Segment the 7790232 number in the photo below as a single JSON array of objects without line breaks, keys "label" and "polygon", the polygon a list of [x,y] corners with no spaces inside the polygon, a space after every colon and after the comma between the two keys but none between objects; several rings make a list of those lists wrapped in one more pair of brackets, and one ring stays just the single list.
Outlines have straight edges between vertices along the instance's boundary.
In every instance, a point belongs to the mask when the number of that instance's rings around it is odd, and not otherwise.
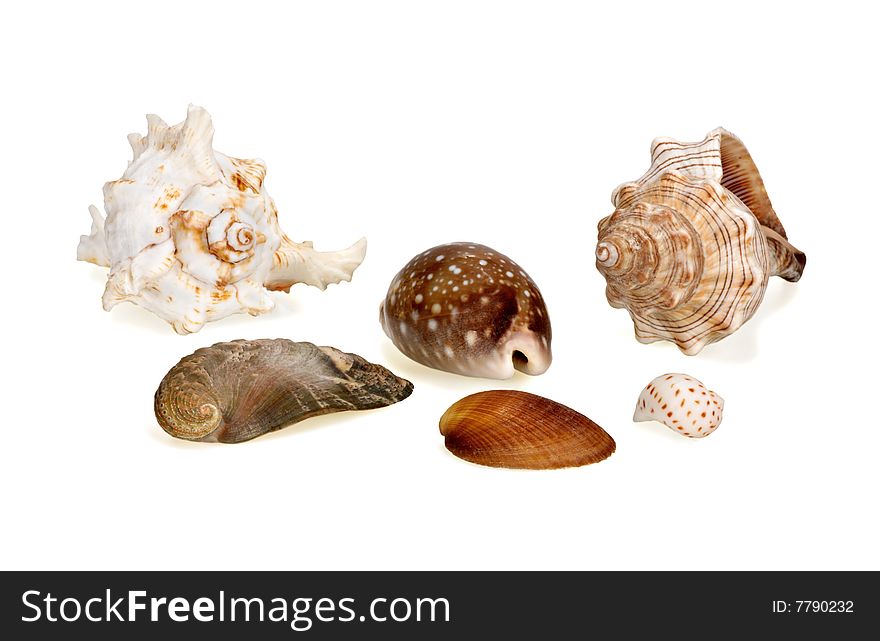
[{"label": "7790232 number", "polygon": [[827,601],[797,600],[792,604],[795,606],[792,611],[800,613],[854,613],[854,601]]}]

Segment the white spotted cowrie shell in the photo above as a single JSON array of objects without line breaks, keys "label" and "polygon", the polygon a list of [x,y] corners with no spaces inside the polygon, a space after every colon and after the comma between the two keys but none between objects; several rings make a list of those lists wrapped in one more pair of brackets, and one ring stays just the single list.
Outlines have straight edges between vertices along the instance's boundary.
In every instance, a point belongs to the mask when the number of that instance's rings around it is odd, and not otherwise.
[{"label": "white spotted cowrie shell", "polygon": [[551,364],[551,324],[542,295],[536,284],[518,264],[497,250],[475,243],[459,242],[436,246],[413,257],[394,278],[380,307],[380,321],[386,334],[403,354],[415,361],[432,368],[469,376],[503,379],[511,377],[518,370],[530,375],[541,375]]},{"label": "white spotted cowrie shell", "polygon": [[669,373],[657,377],[646,386],[639,396],[633,418],[635,422],[656,420],[661,422],[677,433],[692,438],[702,438],[712,433],[721,422],[724,403],[722,398],[707,388],[698,380],[688,375],[679,373]]}]

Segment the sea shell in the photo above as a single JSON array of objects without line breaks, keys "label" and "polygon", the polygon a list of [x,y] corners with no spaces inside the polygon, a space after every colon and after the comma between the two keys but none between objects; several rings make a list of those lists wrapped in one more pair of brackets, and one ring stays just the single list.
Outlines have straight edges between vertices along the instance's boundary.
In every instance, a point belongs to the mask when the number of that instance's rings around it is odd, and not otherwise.
[{"label": "sea shell", "polygon": [[181,439],[229,443],[239,443],[318,415],[349,410],[365,410],[390,405],[409,397],[414,385],[379,365],[373,364],[354,354],[344,353],[332,347],[319,347],[307,342],[294,342],[283,338],[225,342],[199,349],[184,358],[167,373],[155,394],[154,407],[158,422],[166,432]]},{"label": "sea shell", "polygon": [[599,240],[596,250],[597,267],[607,280],[606,296],[613,307],[627,308],[634,322],[637,339],[644,343],[670,339],[687,355],[696,354],[705,346],[734,332],[753,315],[763,299],[769,276],[776,275],[793,282],[800,278],[806,262],[805,255],[789,244],[783,227],[773,209],[756,166],[741,140],[719,127],[699,143],[681,143],[666,137],[653,141],[651,169],[640,179],[617,187],[611,199],[617,210],[599,223]]},{"label": "sea shell", "polygon": [[394,278],[380,309],[380,321],[386,334],[404,355],[429,367],[464,375],[500,379],[511,377],[516,369],[531,375],[543,374],[552,362],[550,321],[540,290],[521,267],[500,252],[476,243],[457,242],[438,246],[413,257]]},{"label": "sea shell", "polygon": [[692,438],[701,438],[709,435],[717,428],[722,419],[724,403],[722,398],[706,388],[700,381],[686,374],[670,373],[656,377],[641,393],[637,402],[633,418],[635,422],[656,420],[661,422],[677,433]]},{"label": "sea shell", "polygon": [[170,127],[155,115],[147,116],[148,132],[145,137],[133,133],[129,137],[134,156],[122,177],[103,186],[106,221],[96,207],[90,207],[92,224],[90,236],[81,236],[76,258],[111,268],[102,301],[105,311],[124,301],[132,302],[165,319],[180,335],[197,331],[207,322],[243,311],[255,316],[275,307],[268,290],[287,290],[298,281],[324,289],[328,284],[351,280],[352,272],[362,262],[367,244],[363,239],[345,251],[321,253],[314,250],[311,243],[294,243],[279,228],[275,206],[262,184],[267,170],[262,160],[234,159],[212,149],[213,127],[209,113],[200,107],[190,106],[185,122]]},{"label": "sea shell", "polygon": [[564,405],[543,397],[515,390],[496,390],[477,393],[459,400],[448,409],[440,419],[440,432],[444,435],[446,448],[459,458],[486,466],[528,469],[551,469],[586,465],[600,461],[613,454],[617,446],[611,436],[587,417]]}]

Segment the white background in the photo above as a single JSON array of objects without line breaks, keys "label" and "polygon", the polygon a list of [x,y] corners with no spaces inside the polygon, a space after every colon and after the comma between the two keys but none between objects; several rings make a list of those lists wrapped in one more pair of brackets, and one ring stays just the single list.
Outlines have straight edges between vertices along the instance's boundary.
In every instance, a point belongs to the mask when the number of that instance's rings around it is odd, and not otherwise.
[{"label": "white background", "polygon": [[[877,14],[857,4],[683,3],[444,2],[152,3],[70,4],[16,3],[4,12],[2,127],[4,304],[1,568],[32,569],[879,569],[877,515],[879,430],[877,415],[878,64]],[[234,316],[185,337],[133,304],[101,311],[105,269],[74,261],[78,235],[89,232],[88,204],[101,204],[102,183],[120,177],[130,156],[126,133],[146,130],[146,112],[179,123],[189,102],[205,106],[215,118],[215,148],[237,157],[263,157],[282,225],[292,237],[334,250],[367,235],[368,255],[350,284],[273,294],[278,308],[263,317]],[[805,276],[797,285],[773,279],[757,315],[736,334],[690,358],[670,344],[639,345],[626,312],[608,307],[593,256],[597,220],[610,213],[611,189],[648,168],[650,141],[661,134],[695,142],[720,124],[741,137],[754,155],[790,240],[809,255]],[[382,363],[416,384],[412,398],[380,411],[322,417],[236,447],[186,443],[167,437],[153,418],[153,393],[164,373],[186,353],[221,340],[278,336],[332,345]],[[545,375],[494,382],[435,372],[407,360],[384,338],[377,308],[393,275],[417,252],[458,239],[489,244],[519,262],[541,286],[553,321],[555,362]],[[520,388],[569,404],[605,427],[618,442],[617,454],[594,466],[553,472],[506,471],[470,465],[446,452],[436,423],[444,410],[463,395],[492,388]],[[705,440],[683,439],[657,423],[631,423],[636,396],[652,377],[672,370],[693,374],[726,399],[724,422]]]}]

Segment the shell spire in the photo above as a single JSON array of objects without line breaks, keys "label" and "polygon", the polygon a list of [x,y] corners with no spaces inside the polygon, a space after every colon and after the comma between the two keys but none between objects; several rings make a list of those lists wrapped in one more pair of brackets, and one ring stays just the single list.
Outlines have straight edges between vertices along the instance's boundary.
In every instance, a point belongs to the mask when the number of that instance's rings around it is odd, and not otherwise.
[{"label": "shell spire", "polygon": [[212,149],[214,129],[210,115],[201,107],[190,105],[185,121],[171,127],[156,115],[147,115],[148,135],[129,134],[133,157],[122,177],[103,186],[106,220],[96,208],[90,207],[92,222],[90,235],[81,237],[77,259],[111,267],[102,302],[107,311],[120,302],[130,301],[155,313],[182,334],[198,331],[205,323],[242,311],[256,316],[275,307],[268,290],[287,289],[298,281],[325,289],[328,284],[349,280],[364,256],[365,241],[340,252],[317,253],[310,243],[294,243],[280,228],[275,205],[263,186],[267,168],[261,160],[232,158]]},{"label": "shell spire", "polygon": [[785,231],[772,206],[757,168],[741,141],[720,127],[699,143],[682,143],[669,138],[657,138],[651,146],[652,166],[639,180],[620,185],[611,196],[615,211],[600,222],[595,264],[607,281],[606,295],[611,306],[628,309],[634,322],[637,339],[641,341],[672,340],[689,356],[735,331],[754,314],[762,299],[769,276],[777,275],[792,282],[800,279],[806,262],[805,255],[788,242]]}]

